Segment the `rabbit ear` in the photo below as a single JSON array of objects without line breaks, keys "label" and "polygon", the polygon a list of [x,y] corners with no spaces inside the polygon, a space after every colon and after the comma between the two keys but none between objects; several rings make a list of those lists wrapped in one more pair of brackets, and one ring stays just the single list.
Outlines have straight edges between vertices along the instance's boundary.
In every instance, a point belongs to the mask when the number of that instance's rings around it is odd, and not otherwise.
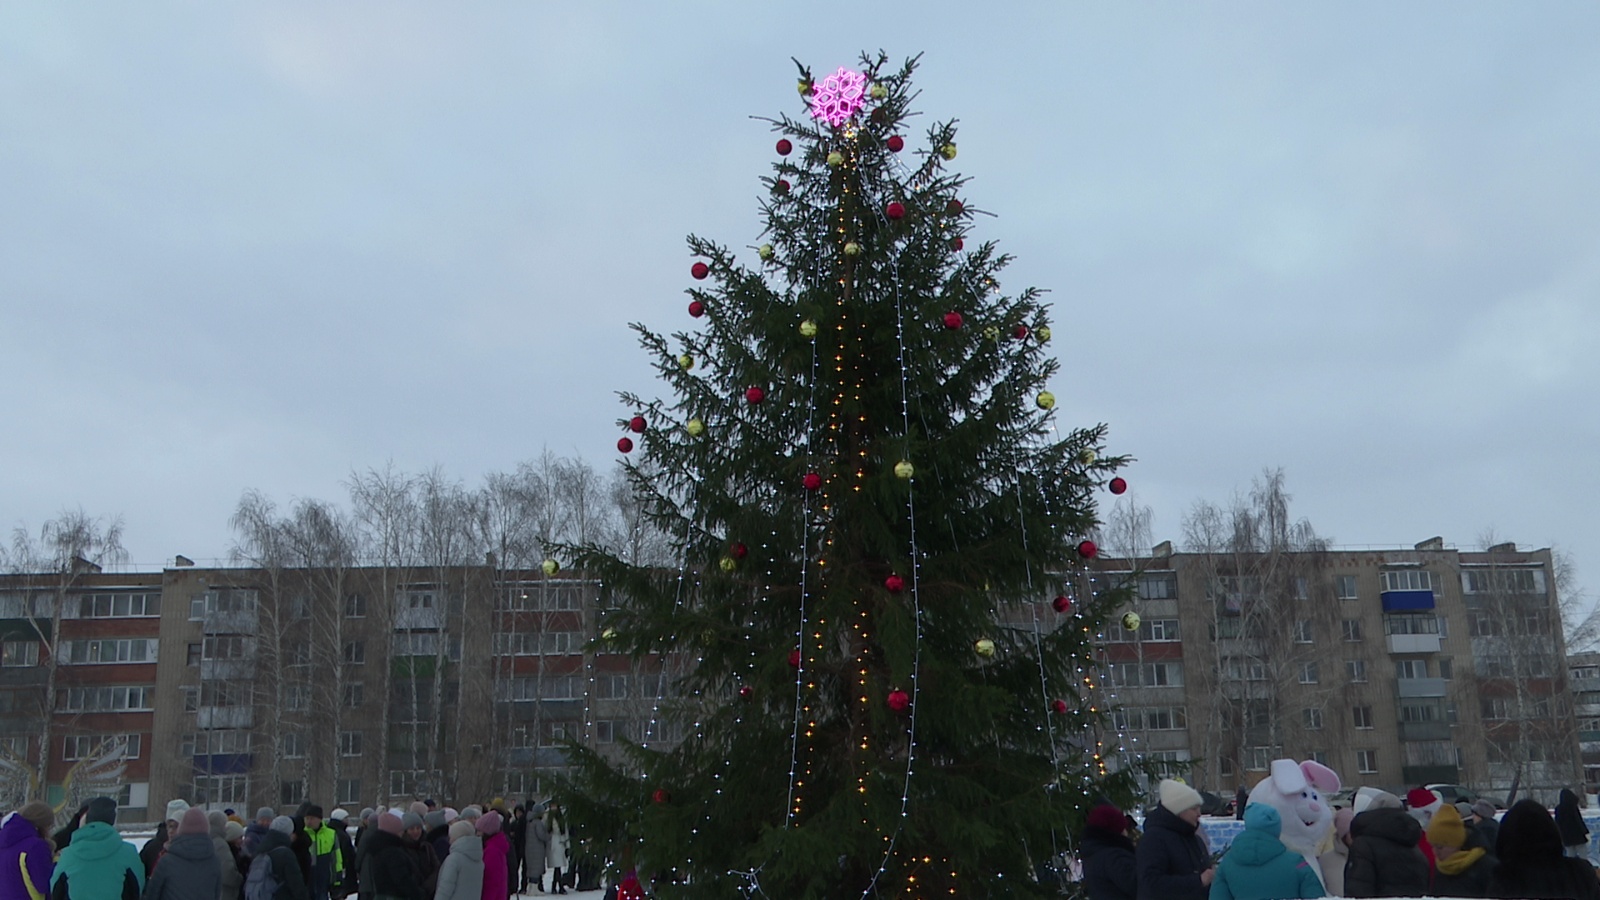
[{"label": "rabbit ear", "polygon": [[1300,765],[1289,759],[1280,759],[1272,761],[1271,768],[1271,779],[1275,787],[1285,795],[1297,793],[1303,790],[1307,784],[1306,776]]},{"label": "rabbit ear", "polygon": [[1339,790],[1341,786],[1341,780],[1337,773],[1326,766],[1312,760],[1308,760],[1300,764],[1299,768],[1308,782],[1319,790],[1326,792],[1334,792]]}]

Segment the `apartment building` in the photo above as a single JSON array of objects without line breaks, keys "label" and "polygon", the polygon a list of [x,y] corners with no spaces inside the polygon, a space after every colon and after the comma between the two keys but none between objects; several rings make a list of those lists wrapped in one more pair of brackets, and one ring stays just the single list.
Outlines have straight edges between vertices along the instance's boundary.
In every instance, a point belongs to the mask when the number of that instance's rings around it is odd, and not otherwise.
[{"label": "apartment building", "polygon": [[1113,623],[1102,636],[1102,685],[1114,707],[1115,741],[1125,757],[1177,762],[1197,785],[1225,793],[1260,780],[1274,758],[1317,759],[1338,771],[1346,782],[1392,789],[1429,782],[1461,783],[1502,795],[1512,786],[1552,801],[1558,788],[1582,783],[1578,729],[1568,679],[1550,552],[1502,544],[1483,552],[1459,552],[1436,538],[1405,549],[1235,553],[1167,553],[1134,560],[1104,560],[1099,568],[1103,588],[1128,588],[1127,610],[1139,615],[1136,630]]},{"label": "apartment building", "polygon": [[1590,792],[1600,790],[1600,651],[1570,654],[1567,661],[1585,783]]},{"label": "apartment building", "polygon": [[600,584],[581,578],[479,567],[266,569],[177,566],[160,572],[113,576],[88,571],[67,579],[0,577],[0,613],[5,665],[0,667],[0,775],[9,775],[7,803],[39,794],[41,758],[50,797],[72,803],[99,793],[119,793],[129,821],[138,821],[176,796],[213,808],[292,807],[305,800],[356,807],[428,797],[471,800],[542,796],[549,775],[566,765],[561,743],[572,737],[608,754],[625,738],[659,743],[676,737],[659,708],[671,678],[662,661],[589,651],[605,599]]}]

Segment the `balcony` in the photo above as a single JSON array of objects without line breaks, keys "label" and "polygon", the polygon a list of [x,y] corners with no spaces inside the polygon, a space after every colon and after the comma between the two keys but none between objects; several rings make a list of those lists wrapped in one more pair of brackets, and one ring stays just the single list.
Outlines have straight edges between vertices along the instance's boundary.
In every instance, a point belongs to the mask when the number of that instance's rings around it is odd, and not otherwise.
[{"label": "balcony", "polygon": [[253,708],[248,706],[201,706],[197,712],[197,727],[201,729],[248,728],[253,726]]},{"label": "balcony", "polygon": [[1447,696],[1448,690],[1448,682],[1442,678],[1402,678],[1397,680],[1397,696],[1402,699],[1423,698],[1442,698]]},{"label": "balcony", "polygon": [[1384,591],[1379,595],[1383,612],[1397,612],[1417,610],[1430,610],[1435,608],[1435,597],[1432,589],[1419,589],[1417,590],[1400,590]]},{"label": "balcony", "polygon": [[1450,739],[1450,725],[1446,722],[1399,722],[1399,740],[1404,741],[1444,741]]},{"label": "balcony", "polygon": [[202,680],[246,680],[253,679],[259,670],[253,659],[214,659],[210,660],[201,660],[200,673]]},{"label": "balcony", "polygon": [[1439,653],[1441,647],[1441,637],[1437,634],[1391,634],[1387,637],[1388,653],[1395,654]]},{"label": "balcony", "polygon": [[257,633],[257,615],[254,609],[245,610],[215,610],[205,612],[201,620],[203,632],[207,634],[231,634],[252,635]]}]

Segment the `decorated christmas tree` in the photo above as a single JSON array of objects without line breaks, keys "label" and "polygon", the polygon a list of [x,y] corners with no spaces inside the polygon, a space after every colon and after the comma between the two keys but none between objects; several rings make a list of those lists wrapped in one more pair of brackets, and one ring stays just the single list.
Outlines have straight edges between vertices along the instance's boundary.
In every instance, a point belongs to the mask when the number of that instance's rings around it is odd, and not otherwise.
[{"label": "decorated christmas tree", "polygon": [[659,691],[659,722],[677,741],[637,739],[620,764],[577,748],[568,799],[576,825],[667,897],[1052,896],[1052,869],[1095,796],[1128,797],[1128,773],[1106,774],[1091,642],[1112,599],[1088,587],[1097,492],[1122,492],[1121,459],[1103,453],[1104,426],[1059,430],[1047,312],[1037,290],[1004,293],[997,278],[1009,259],[981,236],[957,159],[954,121],[911,134],[914,59],[896,70],[880,54],[817,79],[802,65],[798,88],[805,115],[769,120],[778,139],[761,206],[765,228],[749,256],[692,236],[688,314],[671,337],[635,325],[670,394],[652,401],[625,392],[620,449],[652,522],[675,540],[674,567],[641,567],[588,547],[577,562],[602,579],[611,602],[599,640],[606,650],[679,666]]}]

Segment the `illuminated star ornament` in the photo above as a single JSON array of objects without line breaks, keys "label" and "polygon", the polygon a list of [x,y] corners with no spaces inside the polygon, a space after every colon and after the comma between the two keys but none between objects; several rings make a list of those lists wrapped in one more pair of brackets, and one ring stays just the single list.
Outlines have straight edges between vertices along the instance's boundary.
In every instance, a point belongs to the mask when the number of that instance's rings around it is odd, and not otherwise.
[{"label": "illuminated star ornament", "polygon": [[838,127],[846,122],[863,106],[866,93],[866,75],[842,67],[835,73],[827,77],[814,87],[811,102],[813,118],[823,120],[833,127]]}]

